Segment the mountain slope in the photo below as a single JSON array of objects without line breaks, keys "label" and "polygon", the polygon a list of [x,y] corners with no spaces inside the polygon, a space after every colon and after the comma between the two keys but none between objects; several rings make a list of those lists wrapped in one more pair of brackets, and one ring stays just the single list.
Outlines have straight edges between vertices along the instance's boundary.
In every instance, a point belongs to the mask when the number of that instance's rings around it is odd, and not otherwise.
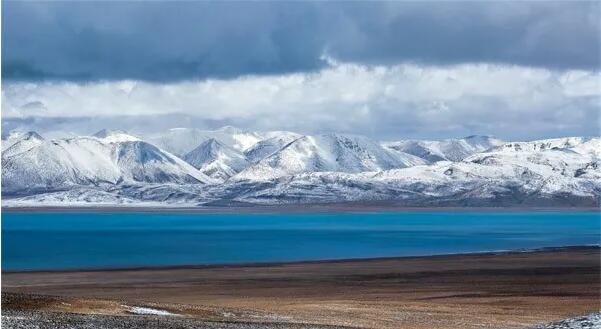
[{"label": "mountain slope", "polygon": [[263,139],[267,138],[264,133],[254,132],[247,131],[228,126],[220,129],[211,131],[192,128],[175,128],[163,133],[151,135],[145,138],[150,142],[167,151],[182,157],[197,147],[202,143],[210,139],[214,139],[238,151],[244,151]]},{"label": "mountain slope", "polygon": [[111,143],[119,142],[134,141],[140,141],[141,139],[132,135],[131,135],[126,132],[119,130],[113,130],[103,129],[92,135],[104,142]]},{"label": "mountain slope", "polygon": [[29,132],[21,134],[12,134],[6,142],[6,148],[3,140],[3,147],[2,156],[9,156],[24,152],[42,143],[45,139],[35,132]]},{"label": "mountain slope", "polygon": [[413,156],[399,152],[394,152],[383,147],[378,143],[367,138],[361,136],[334,134],[325,134],[314,136],[303,136],[291,142],[281,149],[277,151],[235,176],[236,179],[263,179],[283,176],[307,172],[323,172],[327,171],[348,172],[375,171],[405,167],[426,162]]},{"label": "mountain slope", "polygon": [[489,149],[503,144],[504,142],[495,138],[487,136],[471,136],[460,139],[450,139],[438,141],[416,140],[410,140],[384,143],[385,146],[395,150],[403,152],[417,156],[431,162],[441,161],[445,160],[450,161],[459,161],[470,155],[488,150]]},{"label": "mountain slope", "polygon": [[565,137],[563,138],[559,138],[539,140],[527,142],[512,142],[499,145],[491,149],[491,151],[498,152],[536,152],[550,150],[559,150],[564,149],[573,151],[583,155],[588,154],[594,155],[598,157],[601,153],[601,139],[590,137]]},{"label": "mountain slope", "polygon": [[239,172],[248,167],[249,162],[243,154],[215,139],[211,138],[201,144],[196,148],[185,155],[183,159],[206,175],[220,181],[224,181]]},{"label": "mountain slope", "polygon": [[278,151],[288,144],[301,137],[302,135],[286,132],[273,132],[267,135],[276,135],[258,142],[254,145],[248,149],[244,151],[244,154],[249,161],[255,163],[265,158]]},{"label": "mountain slope", "polygon": [[[575,206],[599,207],[601,199],[601,137],[573,137],[498,144],[498,140],[471,137],[459,143],[446,141],[446,146],[430,147],[446,157],[462,157],[457,161],[439,160],[432,163],[361,136],[330,134],[314,136],[268,137],[246,151],[271,153],[255,163],[248,161],[245,154],[216,139],[207,140],[187,155],[187,160],[218,179],[211,178],[176,156],[126,133],[106,131],[94,137],[82,137],[58,140],[41,140],[33,134],[23,140],[33,141],[31,148],[26,147],[17,152],[4,152],[2,156],[3,205],[84,204],[137,203],[147,205],[205,205],[319,203],[340,202],[379,202],[408,206]],[[466,156],[470,151],[487,148]]]},{"label": "mountain slope", "polygon": [[[601,199],[601,167],[597,154],[584,154],[573,151],[586,143],[599,143],[601,139],[597,138],[567,148],[557,149],[545,148],[532,151],[533,147],[524,148],[520,151],[507,152],[503,150],[478,153],[458,162],[441,161],[431,165],[424,165],[374,172],[355,173],[323,172],[304,173],[291,176],[273,179],[268,183],[257,184],[258,188],[252,189],[247,186],[240,190],[251,191],[236,197],[236,200],[262,204],[283,203],[338,202],[353,201],[393,201],[398,204],[411,205],[522,205],[532,204],[557,206],[585,204],[596,207]],[[237,190],[233,185],[229,190]]]},{"label": "mountain slope", "polygon": [[44,141],[28,150],[17,154],[2,154],[2,183],[3,193],[18,193],[64,189],[74,186],[81,185],[98,186],[107,184],[112,185],[124,183],[171,183],[176,184],[205,183],[213,181],[182,160],[148,143],[141,141],[132,141],[132,136],[128,141],[116,142],[116,137],[110,138],[111,142],[94,137],[79,137],[67,139]]},{"label": "mountain slope", "polygon": [[204,130],[192,128],[177,128],[171,129],[166,132],[147,136],[146,140],[171,153],[182,157],[207,140],[214,139],[240,152],[244,152],[250,149],[258,143],[264,140],[271,139],[277,140],[279,138],[285,140],[290,140],[300,137],[300,135],[292,132],[280,131],[254,132],[240,129],[233,127],[227,126],[216,130]]}]

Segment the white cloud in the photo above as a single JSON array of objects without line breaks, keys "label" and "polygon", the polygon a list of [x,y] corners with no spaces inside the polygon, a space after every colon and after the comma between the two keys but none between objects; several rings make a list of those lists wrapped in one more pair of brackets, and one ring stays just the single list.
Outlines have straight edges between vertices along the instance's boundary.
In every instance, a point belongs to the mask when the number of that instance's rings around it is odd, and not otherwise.
[{"label": "white cloud", "polygon": [[[160,115],[170,113],[182,113],[208,120],[233,122],[254,129],[287,129],[305,132],[338,131],[375,135],[382,138],[399,136],[434,137],[475,133],[489,133],[501,136],[540,137],[564,134],[598,134],[599,116],[599,102],[601,98],[600,72],[576,71],[555,71],[516,66],[503,66],[488,64],[475,64],[452,66],[424,66],[408,64],[392,66],[368,66],[330,61],[330,67],[317,72],[269,76],[249,76],[228,80],[208,80],[158,84],[136,81],[82,83],[62,82],[24,83],[4,83],[2,90],[2,117],[7,118],[29,116],[62,117],[136,115]],[[43,111],[36,112],[28,104],[38,104]]]}]

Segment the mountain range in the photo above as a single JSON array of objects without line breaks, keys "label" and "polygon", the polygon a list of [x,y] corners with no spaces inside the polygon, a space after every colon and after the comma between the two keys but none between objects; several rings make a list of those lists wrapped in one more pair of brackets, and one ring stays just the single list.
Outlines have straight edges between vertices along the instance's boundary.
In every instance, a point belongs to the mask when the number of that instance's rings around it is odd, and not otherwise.
[{"label": "mountain range", "polygon": [[378,141],[362,136],[332,133],[317,135],[304,135],[286,131],[256,132],[229,127],[213,131],[185,128],[175,128],[159,134],[137,136],[121,131],[103,130],[93,135],[47,140],[35,132],[11,132],[2,138],[2,206],[140,205],[149,206],[200,206],[317,204],[332,203],[373,203],[403,206],[575,206],[598,207],[601,199],[601,137],[571,137],[529,141],[508,142],[489,136],[471,136],[459,139]]}]

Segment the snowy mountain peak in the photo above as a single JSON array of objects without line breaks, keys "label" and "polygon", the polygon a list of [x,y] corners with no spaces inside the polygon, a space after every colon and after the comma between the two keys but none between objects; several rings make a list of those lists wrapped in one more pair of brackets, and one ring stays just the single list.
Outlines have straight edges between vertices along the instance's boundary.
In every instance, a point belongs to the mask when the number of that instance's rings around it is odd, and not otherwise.
[{"label": "snowy mountain peak", "polygon": [[141,141],[126,141],[124,142],[116,143],[113,153],[116,158],[117,164],[125,174],[125,178],[138,182],[167,183],[208,183],[212,180],[184,161],[175,156],[163,151],[151,144]]},{"label": "snowy mountain peak", "polygon": [[494,151],[500,151],[527,152],[566,149],[572,149],[579,153],[583,151],[594,151],[601,152],[598,147],[599,145],[600,138],[586,137],[567,137],[563,138],[558,138],[541,140],[526,142],[512,142],[503,144],[491,150]]},{"label": "snowy mountain peak", "polygon": [[165,184],[187,184],[210,183],[214,181],[182,160],[148,143],[141,141],[114,141],[108,142],[103,139],[85,136],[66,139],[59,139],[47,141],[38,141],[34,144],[15,151],[16,144],[2,153],[2,189],[10,193],[62,190],[78,186],[87,186],[118,185],[122,183]]},{"label": "snowy mountain peak", "polygon": [[209,138],[209,139],[202,143],[201,146],[204,145],[204,147],[214,150],[221,148],[227,148],[231,149],[229,146],[215,138]]},{"label": "snowy mountain peak", "polygon": [[102,129],[91,136],[93,136],[99,138],[105,138],[113,134],[126,134],[126,132],[121,130],[112,130],[108,129],[104,128],[106,129]]},{"label": "snowy mountain peak", "polygon": [[[309,136],[286,132],[250,132],[233,129],[211,131],[183,128],[155,136],[156,145],[119,131],[103,130],[94,136],[47,140],[34,133],[15,133],[3,140],[2,165],[2,197],[14,204],[40,205],[36,202],[99,202],[110,203],[143,202],[178,203],[191,205],[244,202],[270,204],[377,200],[402,205],[525,205],[571,205],[598,206],[601,195],[601,137],[574,137],[507,143],[490,136],[470,136],[458,139],[433,140],[410,140],[382,143],[363,136],[333,133]],[[177,155],[167,151],[158,142],[187,152]],[[7,139],[14,143],[5,149]]]},{"label": "snowy mountain peak", "polygon": [[241,152],[248,150],[260,141],[277,136],[294,135],[297,134],[286,132],[251,132],[233,127],[227,126],[220,129],[211,131],[192,128],[183,128],[171,129],[164,133],[155,134],[147,137],[146,140],[172,153],[182,157],[197,147],[203,142],[209,139],[213,138],[226,145]]},{"label": "snowy mountain peak", "polygon": [[184,160],[205,174],[215,179],[224,181],[247,167],[249,163],[244,155],[239,151],[234,149],[214,138],[210,138],[202,143],[196,148],[185,155]]},{"label": "snowy mountain peak", "polygon": [[290,133],[283,132],[273,137],[268,138],[258,142],[250,148],[245,151],[244,154],[250,162],[255,163],[271,155],[297,139],[301,137],[301,135]]},{"label": "snowy mountain peak", "polygon": [[21,140],[36,140],[40,141],[44,140],[44,138],[36,132],[32,131],[30,131],[23,134],[20,137]]},{"label": "snowy mountain peak", "polygon": [[2,141],[2,156],[11,156],[28,150],[40,144],[44,141],[44,138],[37,133],[32,131],[24,133],[12,133],[6,138],[8,139]]},{"label": "snowy mountain peak", "polygon": [[229,147],[223,143],[214,138],[209,138],[203,142],[197,147],[185,155],[184,158],[186,161],[197,168],[203,167],[201,166],[207,162],[213,161],[222,153],[238,153],[234,149]]},{"label": "snowy mountain peak", "polygon": [[44,140],[44,138],[35,131],[30,131],[26,132],[13,130],[7,134],[3,134],[2,137],[3,149],[19,141],[24,140]]},{"label": "snowy mountain peak", "polygon": [[473,147],[484,149],[488,149],[496,146],[505,143],[504,141],[493,136],[485,135],[471,135],[461,139]]},{"label": "snowy mountain peak", "polygon": [[102,140],[105,142],[112,143],[130,141],[139,141],[139,138],[129,134],[127,132],[120,130],[114,130],[102,129],[93,135],[93,136]]},{"label": "snowy mountain peak", "polygon": [[[278,150],[237,175],[236,179],[264,179],[270,177],[277,177],[309,172],[323,172],[328,171],[349,172],[376,171],[409,166],[414,158],[401,152],[394,152],[385,148],[378,143],[366,137],[360,136],[330,133],[316,136],[303,136],[295,139]],[[426,163],[418,159],[422,164]]]},{"label": "snowy mountain peak", "polygon": [[459,139],[431,140],[407,140],[395,142],[388,142],[383,144],[389,148],[411,154],[431,162],[444,161],[459,161],[473,154],[485,151],[492,148],[503,144],[504,142],[496,138],[489,136],[483,136],[473,135]]},{"label": "snowy mountain peak", "polygon": [[247,131],[241,129],[233,126],[227,125],[228,126],[224,126],[214,131],[218,132],[230,134],[236,134],[247,133]]}]

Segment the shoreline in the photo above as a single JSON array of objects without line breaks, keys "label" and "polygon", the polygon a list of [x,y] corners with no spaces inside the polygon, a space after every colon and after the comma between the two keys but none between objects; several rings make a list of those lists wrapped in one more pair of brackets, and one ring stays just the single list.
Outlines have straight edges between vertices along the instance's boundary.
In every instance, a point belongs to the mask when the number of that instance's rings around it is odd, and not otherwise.
[{"label": "shoreline", "polygon": [[601,251],[601,244],[592,244],[590,245],[575,245],[544,247],[528,249],[497,250],[424,255],[357,258],[323,259],[315,260],[287,261],[263,262],[222,263],[216,264],[195,264],[171,265],[116,267],[77,268],[59,269],[8,270],[1,269],[1,274],[32,274],[41,273],[104,272],[137,271],[141,272],[148,271],[177,270],[192,270],[240,268],[265,268],[277,266],[313,265],[326,264],[339,264],[359,262],[367,263],[385,261],[420,260],[434,260],[438,258],[461,258],[467,256],[488,256],[522,254],[531,254],[564,251]]},{"label": "shoreline", "polygon": [[500,212],[504,213],[519,212],[596,212],[601,213],[601,207],[573,207],[561,206],[557,207],[523,206],[506,206],[492,207],[488,206],[458,207],[452,207],[416,206],[412,207],[389,204],[335,203],[331,204],[319,204],[267,205],[231,206],[216,207],[212,206],[178,206],[120,205],[61,206],[41,206],[37,207],[27,206],[1,206],[1,213],[115,213],[165,213],[206,214],[296,214],[347,213],[374,213],[397,212],[435,212],[439,213],[450,212]]}]

